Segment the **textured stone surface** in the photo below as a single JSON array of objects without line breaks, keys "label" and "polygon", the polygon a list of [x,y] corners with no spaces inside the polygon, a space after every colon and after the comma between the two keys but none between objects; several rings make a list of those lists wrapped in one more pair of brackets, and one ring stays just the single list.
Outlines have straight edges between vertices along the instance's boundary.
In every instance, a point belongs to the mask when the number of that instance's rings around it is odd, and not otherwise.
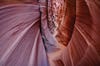
[{"label": "textured stone surface", "polygon": [[[45,66],[48,62],[47,61],[48,59],[49,58],[50,64],[52,66],[100,66],[100,0],[48,0],[48,3],[47,0],[40,0],[40,2],[42,1],[49,5],[45,5],[48,6],[46,10],[44,8],[43,10],[41,9],[43,13],[41,16],[47,15],[48,19],[48,21],[47,21],[50,32],[53,33],[56,38],[57,38],[58,44],[60,44],[61,50],[58,52],[51,53],[47,53],[47,51],[45,54],[44,44],[39,44],[41,43],[34,44],[38,47],[39,45],[40,47],[39,51],[36,49],[36,53],[33,53],[35,55],[40,55],[37,57],[41,58],[45,57],[46,63],[44,60]],[[39,28],[38,26],[34,26],[27,34],[23,41],[21,42],[13,53],[11,51],[7,50],[15,40],[17,36],[21,36],[19,35],[18,35],[14,37],[7,38],[7,36],[9,37],[12,32],[9,32],[3,37],[0,35],[0,61],[4,60],[2,61],[7,65],[12,66],[10,65],[15,66],[12,64],[18,64],[20,66],[28,66],[25,64],[30,64],[27,62],[34,63],[38,63],[38,61],[32,62],[28,60],[32,49],[35,38],[34,37],[37,33],[36,31],[36,33],[34,31],[34,28],[38,29],[35,31],[39,30]],[[13,4],[18,3],[23,4],[21,3],[27,4],[31,3],[36,4],[37,0],[29,0],[0,0],[0,6],[7,4]],[[35,13],[33,16],[36,14],[37,15],[34,17],[32,17],[32,14],[27,16],[25,16],[29,19],[31,19],[29,23],[27,23],[27,25],[20,24],[20,30],[18,33],[16,29],[14,33],[12,34],[15,35],[21,32],[21,30],[25,28],[31,22],[36,18],[36,16],[38,16],[40,15]],[[3,23],[3,25],[1,20],[3,19],[2,15],[0,17],[2,17],[0,21],[1,21],[0,24],[0,34],[4,34],[3,32],[7,29],[10,29],[8,28],[2,28],[8,23]],[[47,24],[45,28],[45,25],[47,23],[43,23],[45,22],[44,19],[42,25],[45,29],[47,26]],[[18,11],[14,11],[14,12],[23,12],[22,8]],[[47,33],[46,37],[50,38],[50,34],[49,36],[46,30],[45,33]],[[51,43],[54,43],[51,38],[49,39]],[[38,52],[43,50],[44,54],[43,56],[41,52]],[[46,59],[46,54],[50,57],[47,58]],[[36,56],[31,56],[30,58],[31,60],[31,57],[35,57]],[[7,25],[12,25],[12,23],[11,23]],[[51,47],[47,45],[49,49]],[[16,13],[10,12],[11,13],[15,14]],[[26,39],[27,37],[31,39]],[[7,40],[4,39],[9,39],[9,41]],[[6,51],[6,54],[3,53]],[[15,23],[16,19],[13,23]],[[35,33],[33,35],[33,31]],[[35,54],[37,53],[41,53],[39,54]],[[17,19],[19,19],[22,17],[20,16],[21,17]],[[18,62],[14,61],[17,60]],[[27,42],[28,44],[28,45],[26,44]],[[20,61],[20,62],[18,61],[19,59]],[[32,9],[31,11],[33,12]],[[8,27],[10,26],[5,26]],[[37,40],[39,43],[38,39]],[[0,13],[2,14],[4,13]],[[31,18],[29,18],[30,16]],[[7,17],[6,19],[8,19]],[[10,22],[9,20],[8,22]],[[13,29],[12,31],[14,31]],[[6,42],[8,41],[8,43]],[[9,57],[7,56],[9,55]],[[19,57],[20,55],[20,59]],[[39,66],[41,66],[40,64]],[[5,45],[6,44],[8,45]],[[22,48],[23,47],[25,48]],[[13,48],[12,49],[13,51]],[[8,52],[8,55],[7,54]]]},{"label": "textured stone surface", "polygon": [[[67,36],[67,33],[69,33],[73,36],[72,37],[68,36],[70,39],[69,43],[67,43],[66,49],[63,51],[61,55],[62,55],[61,59],[63,63],[62,66],[63,66],[64,63],[64,66],[100,66],[100,28],[99,30],[100,26],[100,1],[98,0],[76,0],[76,13],[76,17],[74,22],[74,18],[73,18],[71,19],[71,17],[68,16],[69,17],[67,17],[67,21],[66,21],[64,22],[66,23],[62,25],[63,28],[62,27],[60,32],[62,32],[63,34],[64,30],[63,32],[62,29],[66,28],[64,27],[63,27],[64,25],[67,25],[66,26],[69,30],[69,31],[64,33],[66,33],[66,35],[64,36],[60,34],[57,35],[62,37],[58,37],[59,40],[64,40],[63,36],[64,37]],[[69,5],[65,7],[71,12],[66,11],[67,13],[67,15],[69,14],[70,15],[73,17],[74,17],[75,10],[75,8],[73,12],[74,5],[72,8],[68,8],[70,7],[75,3],[73,2],[69,2],[72,4],[66,4]],[[69,32],[73,29],[69,28],[71,27],[69,26],[74,27],[73,33]],[[75,23],[74,26],[72,23],[73,23],[76,22]],[[70,24],[69,22],[73,22]],[[72,1],[70,0],[69,0],[67,1]],[[64,42],[60,43],[63,44],[63,43]],[[70,20],[68,21],[69,18]],[[59,28],[60,30],[60,27],[58,27]],[[72,0],[74,1],[75,1],[75,0]],[[59,33],[59,30],[58,32]]]}]

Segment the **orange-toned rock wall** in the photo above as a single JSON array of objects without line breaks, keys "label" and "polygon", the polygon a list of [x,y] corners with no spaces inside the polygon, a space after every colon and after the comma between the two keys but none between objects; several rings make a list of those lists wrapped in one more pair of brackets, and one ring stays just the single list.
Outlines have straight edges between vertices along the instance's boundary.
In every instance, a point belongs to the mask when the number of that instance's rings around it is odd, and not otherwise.
[{"label": "orange-toned rock wall", "polygon": [[[66,0],[66,4],[66,6],[67,4],[66,9],[69,9],[66,12],[66,20],[62,25],[62,26],[57,27],[61,30],[59,30],[57,35],[60,36],[57,38],[61,41],[64,40],[67,44],[66,49],[62,52],[61,56],[62,54],[61,60],[62,66],[100,66],[100,28],[99,30],[100,26],[100,1],[98,0],[76,0],[76,6],[74,5],[73,7],[73,4],[75,4],[75,0],[72,0],[72,3],[71,0]],[[68,42],[66,37],[70,38],[69,43]],[[64,34],[59,34],[59,32],[63,33]],[[62,41],[61,44],[64,44]],[[70,4],[67,3],[68,2],[70,2]],[[68,29],[65,29],[66,27]],[[65,30],[63,31],[64,28]],[[74,31],[73,29],[74,27]],[[71,36],[72,34],[72,38]]]}]

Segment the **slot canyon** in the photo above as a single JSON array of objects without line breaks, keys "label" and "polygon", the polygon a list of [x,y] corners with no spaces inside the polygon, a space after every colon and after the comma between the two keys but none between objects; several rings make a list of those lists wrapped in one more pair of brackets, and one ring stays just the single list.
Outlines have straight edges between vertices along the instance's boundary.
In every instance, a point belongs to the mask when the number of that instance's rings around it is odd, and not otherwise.
[{"label": "slot canyon", "polygon": [[0,66],[100,66],[100,0],[0,0]]}]

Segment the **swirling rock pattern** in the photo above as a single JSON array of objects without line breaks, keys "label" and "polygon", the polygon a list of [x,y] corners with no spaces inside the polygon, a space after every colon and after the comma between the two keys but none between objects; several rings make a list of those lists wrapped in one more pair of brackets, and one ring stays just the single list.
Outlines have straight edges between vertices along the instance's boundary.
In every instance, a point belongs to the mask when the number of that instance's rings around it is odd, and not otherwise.
[{"label": "swirling rock pattern", "polygon": [[[62,25],[63,28],[57,27],[60,29],[61,29],[60,32],[62,32],[63,34],[64,31],[61,31],[61,30],[65,28],[63,26],[66,24],[66,27],[70,30],[67,32],[65,32],[66,34],[66,35],[62,35],[63,36],[57,38],[60,40],[65,40],[62,38],[61,37],[67,37],[67,35],[67,33],[70,33],[71,35],[72,36],[68,36],[70,39],[71,40],[67,41],[67,45],[65,50],[63,51],[62,52],[61,57],[62,55],[61,60],[57,60],[59,61],[59,64],[57,66],[84,66],[100,66],[100,28],[99,30],[100,26],[100,1],[98,0],[75,0],[77,1],[73,0],[66,0],[66,4],[69,1],[70,4],[67,4],[66,8],[70,11],[72,12],[65,11],[70,15],[68,16],[67,17],[65,23],[65,24]],[[74,2],[76,2],[76,6],[74,10],[74,8],[73,4],[75,4]],[[70,8],[68,7],[73,6],[72,8]],[[73,23],[74,24],[69,24],[69,23]],[[73,17],[75,18],[71,18],[71,16]],[[72,29],[70,27],[74,27]],[[73,32],[70,32],[72,30],[73,30]],[[60,34],[57,35],[59,36],[61,35]],[[75,1],[73,2],[72,2],[70,1]],[[77,15],[76,16],[76,17],[73,16]],[[60,43],[63,44],[63,43],[64,42]],[[59,30],[58,32],[59,33]]]},{"label": "swirling rock pattern", "polygon": [[[49,60],[53,62],[53,63],[50,63],[51,66],[96,66],[100,66],[100,28],[100,1],[98,0],[0,0],[0,66],[49,66],[49,61],[48,63]],[[60,52],[51,54],[47,53],[50,50],[54,51],[53,49],[57,48],[58,45],[57,44],[55,39],[52,38],[55,38],[56,37],[59,45],[60,43],[61,48]],[[56,36],[54,37],[52,36],[53,33]],[[37,2],[42,3],[37,5]],[[31,6],[30,4],[31,2]],[[27,3],[27,7],[26,5]]]},{"label": "swirling rock pattern", "polygon": [[47,56],[47,52],[49,52],[49,50],[55,51],[55,47],[57,49],[58,46],[56,41],[54,37],[52,35],[50,30],[48,26],[47,9],[48,8],[46,4],[47,4],[46,0],[38,0],[40,1],[34,0],[2,0],[2,1],[0,0],[0,66],[49,66],[48,58]]}]

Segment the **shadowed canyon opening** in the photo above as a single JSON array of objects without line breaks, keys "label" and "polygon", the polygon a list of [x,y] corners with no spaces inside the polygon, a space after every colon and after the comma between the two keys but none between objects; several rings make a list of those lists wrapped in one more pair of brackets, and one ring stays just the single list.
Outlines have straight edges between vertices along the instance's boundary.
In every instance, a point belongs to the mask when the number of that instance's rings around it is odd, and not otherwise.
[{"label": "shadowed canyon opening", "polygon": [[0,0],[0,66],[100,66],[100,0]]}]

